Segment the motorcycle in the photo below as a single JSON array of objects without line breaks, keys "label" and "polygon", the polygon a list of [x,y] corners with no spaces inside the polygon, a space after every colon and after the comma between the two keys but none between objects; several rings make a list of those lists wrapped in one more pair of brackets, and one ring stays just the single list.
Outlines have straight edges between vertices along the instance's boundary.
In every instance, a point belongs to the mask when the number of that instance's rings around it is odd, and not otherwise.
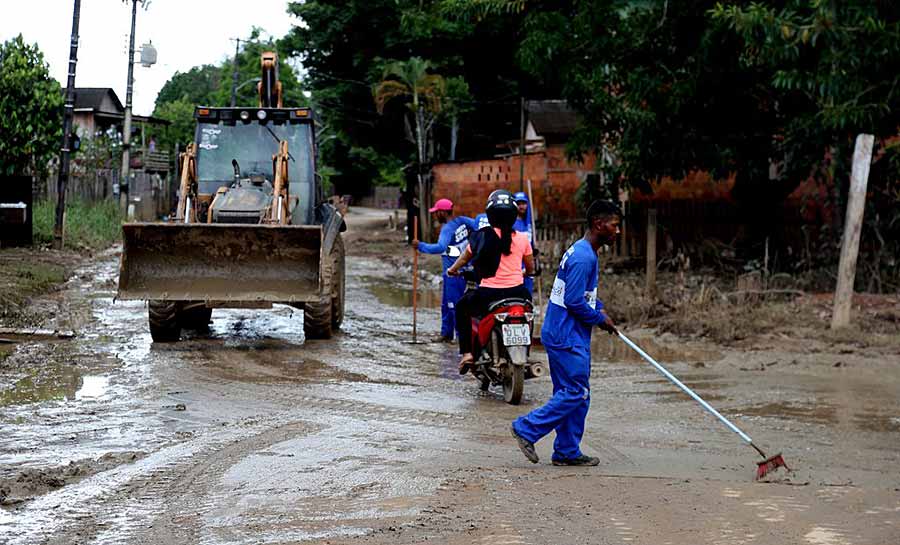
[{"label": "motorcycle", "polygon": [[486,315],[479,318],[473,316],[472,325],[473,353],[475,357],[474,367],[472,373],[480,382],[481,391],[488,391],[491,385],[502,386],[505,402],[516,406],[521,402],[525,380],[545,376],[547,369],[541,362],[529,360],[534,322],[534,309],[530,300],[519,298],[506,298],[490,304]]}]

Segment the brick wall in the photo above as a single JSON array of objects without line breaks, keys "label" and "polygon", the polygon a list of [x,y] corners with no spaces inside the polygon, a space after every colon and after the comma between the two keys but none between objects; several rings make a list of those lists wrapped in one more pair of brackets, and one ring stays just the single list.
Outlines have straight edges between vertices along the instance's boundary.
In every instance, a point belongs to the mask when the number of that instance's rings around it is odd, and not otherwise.
[{"label": "brick wall", "polygon": [[[441,163],[434,166],[434,199],[448,198],[455,203],[454,213],[473,217],[482,212],[489,194],[496,189],[507,189],[513,192],[520,191],[520,156],[452,163]],[[581,214],[575,203],[574,195],[585,176],[593,171],[594,163],[593,157],[589,157],[582,163],[570,163],[565,157],[564,146],[553,146],[543,151],[527,153],[525,157],[524,178],[531,181],[534,203],[540,216],[552,222],[580,218]]]}]

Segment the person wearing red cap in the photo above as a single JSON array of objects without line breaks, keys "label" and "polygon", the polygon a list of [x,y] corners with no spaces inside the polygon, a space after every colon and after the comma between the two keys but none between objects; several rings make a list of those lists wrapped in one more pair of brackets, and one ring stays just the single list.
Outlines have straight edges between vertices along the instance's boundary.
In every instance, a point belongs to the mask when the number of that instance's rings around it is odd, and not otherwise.
[{"label": "person wearing red cap", "polygon": [[448,198],[438,199],[429,211],[442,226],[438,240],[435,244],[418,243],[418,250],[424,253],[442,255],[443,281],[442,303],[441,308],[442,322],[440,340],[444,342],[453,342],[456,325],[455,306],[464,293],[466,288],[466,280],[461,276],[452,277],[447,275],[447,270],[465,250],[468,246],[469,233],[476,230],[476,225],[473,219],[465,216],[459,216],[453,217],[453,203]]}]

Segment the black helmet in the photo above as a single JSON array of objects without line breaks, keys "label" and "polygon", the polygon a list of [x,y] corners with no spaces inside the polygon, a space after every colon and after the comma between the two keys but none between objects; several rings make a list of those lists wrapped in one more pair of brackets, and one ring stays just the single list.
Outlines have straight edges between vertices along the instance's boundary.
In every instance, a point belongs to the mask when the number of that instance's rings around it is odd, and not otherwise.
[{"label": "black helmet", "polygon": [[485,211],[490,224],[495,228],[512,227],[518,216],[518,208],[512,193],[506,190],[494,190],[488,198]]}]

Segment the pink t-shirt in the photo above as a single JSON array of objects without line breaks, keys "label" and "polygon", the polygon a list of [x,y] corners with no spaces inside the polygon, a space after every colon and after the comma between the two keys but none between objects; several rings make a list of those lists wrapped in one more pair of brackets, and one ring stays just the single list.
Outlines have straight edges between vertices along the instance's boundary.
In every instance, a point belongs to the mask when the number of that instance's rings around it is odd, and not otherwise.
[{"label": "pink t-shirt", "polygon": [[[483,279],[479,286],[490,288],[507,288],[519,286],[524,283],[524,278],[522,266],[524,256],[532,255],[532,248],[526,234],[515,231],[512,232],[512,240],[510,255],[501,254],[500,262],[496,274],[492,277]],[[500,236],[500,230],[495,228],[494,231]]]}]

